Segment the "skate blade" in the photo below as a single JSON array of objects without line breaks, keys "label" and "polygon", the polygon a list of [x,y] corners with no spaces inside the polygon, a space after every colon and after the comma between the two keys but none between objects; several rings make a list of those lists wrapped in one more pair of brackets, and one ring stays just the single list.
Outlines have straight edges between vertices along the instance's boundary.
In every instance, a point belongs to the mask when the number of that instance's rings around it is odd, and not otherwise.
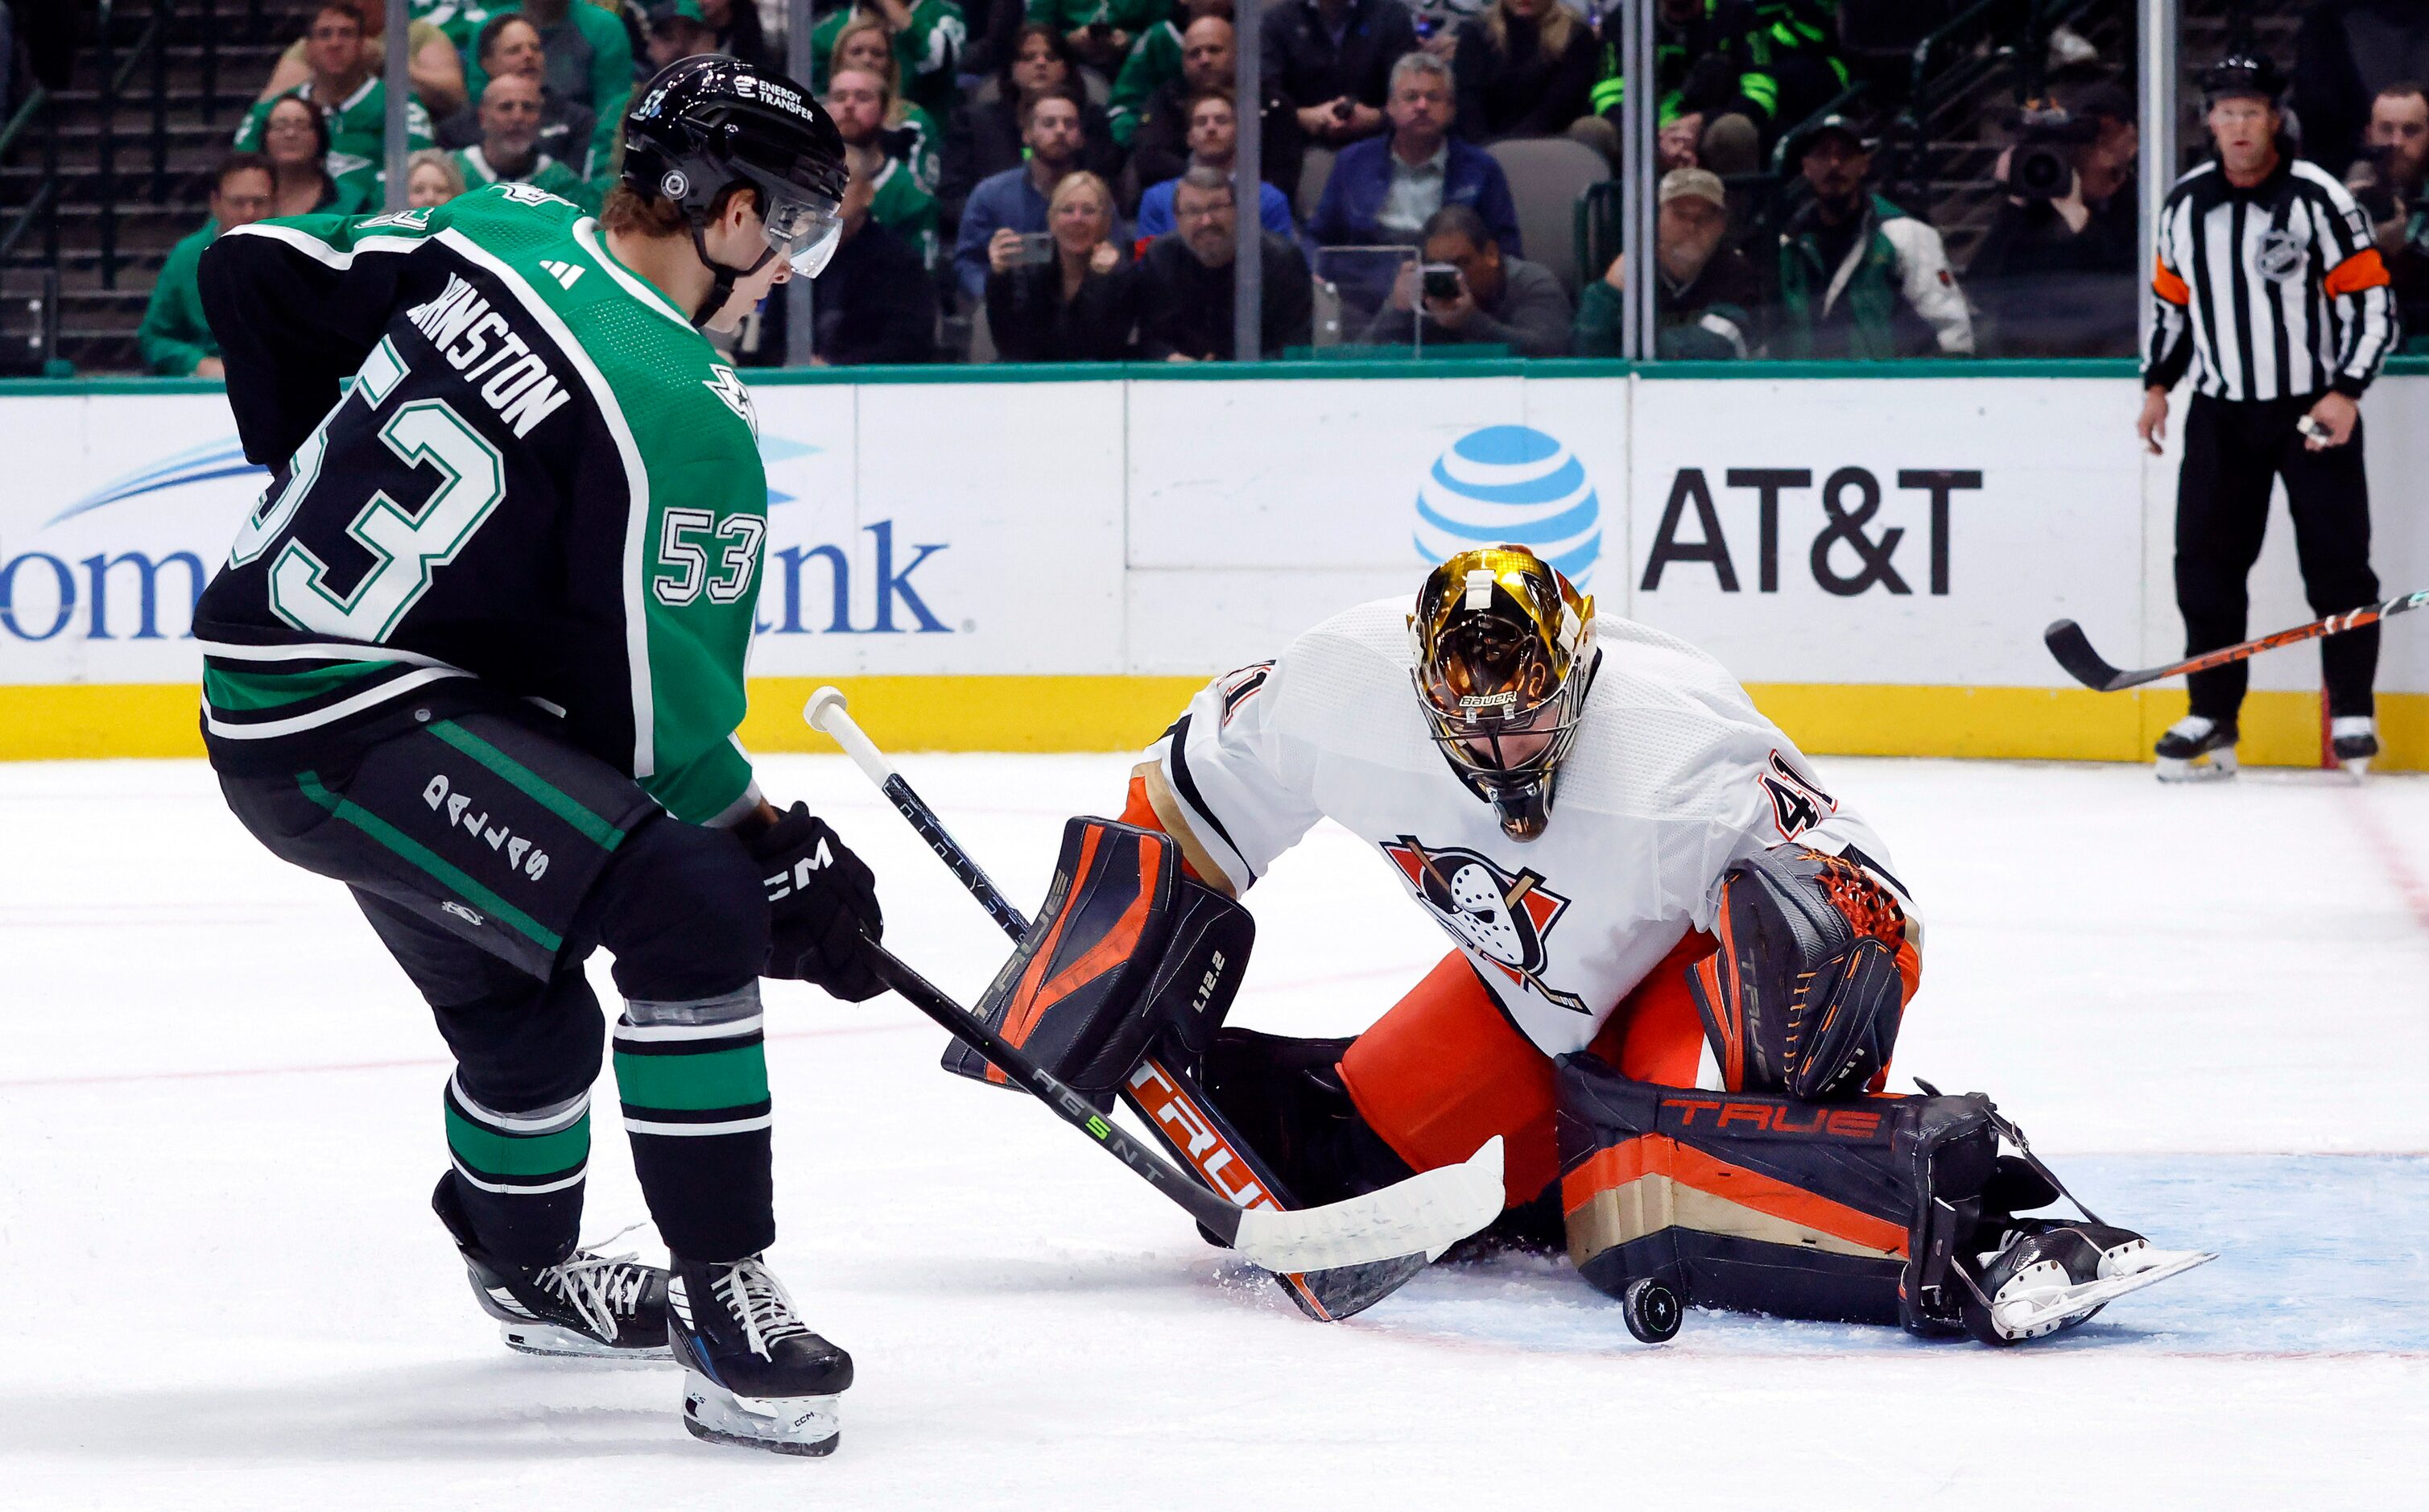
[{"label": "skate blade", "polygon": [[2056,1285],[2032,1285],[2042,1266],[2029,1267],[2016,1278],[2027,1286],[2023,1296],[2003,1296],[1991,1308],[1992,1322],[2005,1336],[2019,1339],[2041,1337],[2071,1320],[2079,1321],[2112,1301],[2218,1258],[2216,1252],[2158,1251],[2146,1242],[2120,1247],[2103,1257],[2099,1278],[2080,1284],[2064,1283],[2064,1269],[2049,1261],[2046,1268],[2061,1278]]},{"label": "skate blade", "polygon": [[2238,767],[2236,756],[2232,749],[2222,749],[2196,758],[2156,757],[2156,777],[2162,783],[2198,783],[2226,780],[2235,776]]},{"label": "skate blade", "polygon": [[2371,758],[2364,756],[2348,759],[2339,763],[2346,774],[2356,784],[2360,783],[2366,776],[2370,768]]},{"label": "skate blade", "polygon": [[764,1399],[741,1397],[687,1370],[683,1420],[687,1432],[702,1440],[801,1456],[822,1456],[833,1453],[839,1442],[838,1395]]},{"label": "skate blade", "polygon": [[665,1343],[620,1349],[586,1334],[544,1321],[501,1321],[501,1338],[510,1348],[523,1354],[550,1357],[653,1361],[671,1360],[671,1352]]}]

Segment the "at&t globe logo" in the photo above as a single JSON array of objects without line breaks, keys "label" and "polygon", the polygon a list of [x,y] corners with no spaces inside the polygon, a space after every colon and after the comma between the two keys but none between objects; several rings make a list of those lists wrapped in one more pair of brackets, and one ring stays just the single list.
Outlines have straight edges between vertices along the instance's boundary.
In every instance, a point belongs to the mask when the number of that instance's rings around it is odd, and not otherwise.
[{"label": "at&t globe logo", "polygon": [[1462,550],[1502,543],[1525,545],[1583,590],[1588,588],[1600,545],[1599,500],[1581,464],[1557,438],[1524,425],[1498,425],[1478,430],[1458,440],[1437,459],[1417,493],[1415,548],[1426,563],[1436,563]]}]

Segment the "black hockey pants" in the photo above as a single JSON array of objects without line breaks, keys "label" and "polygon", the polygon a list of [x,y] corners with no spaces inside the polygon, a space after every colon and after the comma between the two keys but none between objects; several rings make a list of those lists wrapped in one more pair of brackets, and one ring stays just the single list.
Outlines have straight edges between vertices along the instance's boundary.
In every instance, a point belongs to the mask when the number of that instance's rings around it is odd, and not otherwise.
[{"label": "black hockey pants", "polygon": [[[2195,394],[2186,418],[2175,530],[2174,576],[2189,656],[2237,643],[2247,638],[2248,575],[2261,550],[2274,479],[2285,478],[2307,602],[2315,615],[2338,613],[2376,602],[2380,586],[2370,565],[2371,524],[2360,422],[2346,445],[2309,452],[2295,425],[2317,398],[2239,403]],[[2321,655],[2331,715],[2371,715],[2380,632],[2374,624],[2321,640]],[[2189,675],[2191,713],[2222,721],[2236,720],[2248,685],[2248,663],[2239,661]]]},{"label": "black hockey pants", "polygon": [[588,1096],[601,1066],[604,1024],[583,962],[603,944],[626,1005],[615,1027],[615,1067],[637,1174],[660,1234],[674,1253],[702,1261],[741,1258],[773,1242],[768,1105],[757,981],[768,950],[768,913],[754,864],[732,835],[668,818],[630,778],[565,741],[549,715],[509,704],[469,711],[408,706],[376,729],[332,738],[284,772],[222,772],[222,788],[238,818],[280,857],[348,884],[372,926],[430,1004],[458,1065],[445,1088],[443,1115],[457,1194],[485,1249],[505,1263],[533,1268],[558,1260],[575,1246],[588,1149]]}]

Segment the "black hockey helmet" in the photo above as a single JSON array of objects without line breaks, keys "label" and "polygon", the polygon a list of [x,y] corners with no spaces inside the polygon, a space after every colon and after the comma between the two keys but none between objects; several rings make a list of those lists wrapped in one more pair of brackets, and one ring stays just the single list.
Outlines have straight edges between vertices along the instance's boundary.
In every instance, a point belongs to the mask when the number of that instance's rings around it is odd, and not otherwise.
[{"label": "black hockey helmet", "polygon": [[[690,224],[696,252],[719,275],[702,321],[722,307],[735,279],[756,272],[771,256],[784,255],[801,275],[815,276],[826,265],[841,237],[840,205],[849,178],[842,141],[831,119],[806,90],[777,72],[732,58],[702,55],[678,60],[659,72],[643,89],[625,120],[621,181],[644,196],[660,196],[678,205]],[[709,258],[702,238],[712,208],[724,189],[737,180],[757,189],[769,251],[749,268],[729,268]]]},{"label": "black hockey helmet", "polygon": [[2220,100],[2232,97],[2258,97],[2273,109],[2280,108],[2287,85],[2283,75],[2269,56],[2250,47],[2238,47],[2200,75],[2205,108]]}]

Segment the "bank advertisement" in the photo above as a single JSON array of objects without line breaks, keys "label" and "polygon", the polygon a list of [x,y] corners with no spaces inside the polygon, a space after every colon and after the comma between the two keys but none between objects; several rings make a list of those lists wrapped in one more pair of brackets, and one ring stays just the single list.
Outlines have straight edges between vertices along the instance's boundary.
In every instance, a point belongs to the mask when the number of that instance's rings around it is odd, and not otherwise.
[{"label": "bank advertisement", "polygon": [[[2039,638],[2050,619],[2077,618],[2114,660],[2164,660],[2181,643],[2169,571],[2180,396],[2166,455],[2147,457],[2130,429],[2139,393],[2130,379],[1545,379],[1491,377],[757,385],[754,397],[770,495],[754,675],[1203,675],[1261,656],[1345,604],[1409,591],[1424,564],[1463,545],[1518,540],[1558,563],[1604,605],[1704,645],[1749,683],[2065,688]],[[198,677],[190,608],[268,476],[244,460],[219,394],[97,391],[1,402],[0,684],[177,684]],[[2365,404],[2380,574],[2388,593],[2429,583],[2429,536],[2415,483],[2429,468],[2429,379],[2385,379]],[[2254,632],[2307,620],[2282,508],[2254,579]],[[2382,688],[2429,690],[2429,666],[2403,634],[2388,637]],[[2256,664],[2256,687],[2316,687],[2316,656],[2300,650]]]}]

